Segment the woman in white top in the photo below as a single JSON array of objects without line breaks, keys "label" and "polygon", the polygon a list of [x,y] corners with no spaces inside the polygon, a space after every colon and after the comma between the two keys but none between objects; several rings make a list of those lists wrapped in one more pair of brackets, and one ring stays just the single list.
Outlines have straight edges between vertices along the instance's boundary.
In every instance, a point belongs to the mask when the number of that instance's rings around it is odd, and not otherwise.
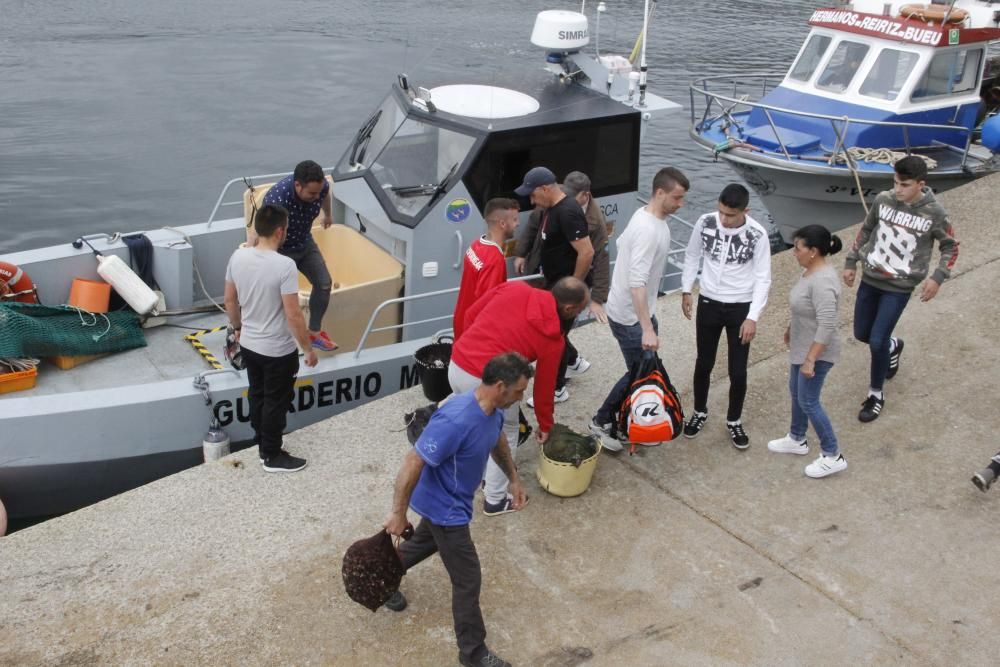
[{"label": "woman in white top", "polygon": [[848,464],[841,453],[834,429],[820,401],[820,395],[825,378],[840,357],[840,342],[838,330],[838,314],[841,289],[838,272],[827,262],[827,256],[838,252],[842,247],[841,240],[819,225],[809,225],[796,231],[792,252],[803,270],[802,275],[789,294],[791,318],[783,339],[789,348],[790,371],[789,386],[791,401],[791,425],[786,437],[768,442],[768,449],[773,452],[806,455],[810,451],[805,435],[810,422],[820,441],[822,454],[805,468],[805,475],[815,478],[824,477],[845,470]]}]

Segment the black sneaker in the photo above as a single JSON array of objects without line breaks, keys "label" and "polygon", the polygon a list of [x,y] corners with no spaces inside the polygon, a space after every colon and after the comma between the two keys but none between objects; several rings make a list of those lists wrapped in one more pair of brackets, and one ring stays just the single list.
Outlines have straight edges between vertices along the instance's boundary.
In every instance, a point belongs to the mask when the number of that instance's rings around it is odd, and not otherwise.
[{"label": "black sneaker", "polygon": [[727,423],[727,427],[729,431],[734,447],[740,450],[744,450],[748,448],[750,443],[749,437],[740,421],[734,424]]},{"label": "black sneaker", "polygon": [[884,398],[880,398],[870,395],[864,400],[858,416],[859,421],[866,423],[871,422],[878,418],[879,414],[885,403]]},{"label": "black sneaker", "polygon": [[899,363],[901,354],[904,348],[904,341],[900,338],[895,338],[896,346],[894,350],[890,355],[889,362],[889,367],[886,375],[886,379],[892,379],[897,373],[899,369]]},{"label": "black sneaker", "polygon": [[495,504],[488,503],[484,498],[484,507],[483,512],[485,516],[495,516],[516,511],[513,507],[513,498],[509,493],[503,500]]},{"label": "black sneaker", "polygon": [[512,667],[510,663],[501,658],[488,649],[487,652],[478,660],[474,661],[459,653],[459,663],[464,667]]},{"label": "black sneaker", "polygon": [[695,438],[702,430],[707,419],[708,414],[695,411],[684,427],[683,433],[686,438]]},{"label": "black sneaker", "polygon": [[266,460],[262,460],[262,466],[264,471],[272,473],[283,473],[296,472],[304,469],[307,465],[307,460],[292,456],[283,450],[282,452]]},{"label": "black sneaker", "polygon": [[530,437],[533,431],[532,426],[527,421],[522,411],[519,408],[518,415],[519,419],[518,442],[518,446],[523,445]]},{"label": "black sneaker", "polygon": [[992,484],[995,480],[996,476],[994,472],[991,468],[987,467],[974,475],[971,480],[974,485],[982,492],[987,492]]},{"label": "black sneaker", "polygon": [[407,600],[401,591],[397,590],[392,595],[383,605],[383,606],[392,611],[399,612],[405,610],[408,604]]}]

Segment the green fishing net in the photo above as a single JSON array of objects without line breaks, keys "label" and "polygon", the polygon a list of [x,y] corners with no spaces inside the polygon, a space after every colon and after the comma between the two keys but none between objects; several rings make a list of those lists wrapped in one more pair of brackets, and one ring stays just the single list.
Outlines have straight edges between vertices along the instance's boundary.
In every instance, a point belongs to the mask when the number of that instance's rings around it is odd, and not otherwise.
[{"label": "green fishing net", "polygon": [[146,340],[137,314],[129,310],[106,313],[93,313],[70,306],[51,306],[15,302],[0,304],[0,358],[42,357],[60,355],[88,355],[117,352],[146,346]]}]

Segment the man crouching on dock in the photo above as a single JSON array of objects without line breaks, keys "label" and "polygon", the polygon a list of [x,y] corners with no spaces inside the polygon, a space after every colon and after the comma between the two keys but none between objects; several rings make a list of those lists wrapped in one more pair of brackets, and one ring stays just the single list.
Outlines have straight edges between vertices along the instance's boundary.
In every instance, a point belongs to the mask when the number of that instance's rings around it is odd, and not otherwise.
[{"label": "man crouching on dock", "polygon": [[[472,517],[472,501],[482,479],[488,458],[492,457],[509,479],[514,509],[520,509],[525,503],[526,497],[502,428],[505,409],[520,401],[533,372],[527,360],[517,353],[509,352],[494,357],[485,365],[481,384],[473,390],[453,396],[435,412],[414,447],[406,455],[396,480],[392,508],[383,526],[391,535],[400,536],[408,525],[406,508],[411,507],[422,518],[412,538],[401,545],[399,550],[403,565],[407,570],[435,553],[439,553],[452,584],[452,607],[460,664],[469,667],[511,667],[509,663],[496,656],[485,644],[486,631],[479,603],[482,570],[469,528]],[[398,590],[384,605],[392,611],[401,611],[407,607],[406,597]]]}]

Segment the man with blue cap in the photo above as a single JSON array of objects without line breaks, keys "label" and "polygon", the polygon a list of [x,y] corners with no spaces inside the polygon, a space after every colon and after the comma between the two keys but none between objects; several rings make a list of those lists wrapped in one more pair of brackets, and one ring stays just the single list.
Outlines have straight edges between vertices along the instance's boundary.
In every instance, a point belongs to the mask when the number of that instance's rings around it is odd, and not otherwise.
[{"label": "man with blue cap", "polygon": [[[540,231],[541,241],[541,268],[545,281],[546,289],[550,289],[561,277],[572,276],[586,283],[595,253],[589,235],[588,225],[582,207],[572,198],[567,196],[557,183],[556,175],[549,168],[538,166],[528,171],[521,185],[514,192],[521,197],[529,197],[532,204],[543,209]],[[575,376],[589,369],[590,363],[580,356],[567,337],[564,354],[558,377],[554,400],[558,403],[568,400],[569,393],[565,385],[568,368]],[[572,326],[572,322],[564,322],[563,329],[566,334]],[[529,407],[533,407],[533,401],[528,400]]]}]

